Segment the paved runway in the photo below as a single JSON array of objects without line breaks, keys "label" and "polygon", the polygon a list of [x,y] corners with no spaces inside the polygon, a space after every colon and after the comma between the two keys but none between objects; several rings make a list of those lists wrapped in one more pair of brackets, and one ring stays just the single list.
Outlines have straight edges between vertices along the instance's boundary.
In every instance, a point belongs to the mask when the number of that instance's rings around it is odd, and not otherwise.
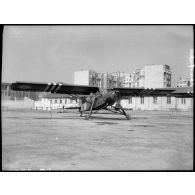
[{"label": "paved runway", "polygon": [[192,113],[183,112],[179,113],[162,112],[154,111],[131,111],[132,120],[126,120],[124,116],[103,113],[94,115],[90,120],[84,120],[74,111],[69,111],[66,113],[54,113],[35,111],[24,111],[12,110],[12,111],[2,111],[2,160],[3,170],[191,170],[193,167],[193,122]]}]

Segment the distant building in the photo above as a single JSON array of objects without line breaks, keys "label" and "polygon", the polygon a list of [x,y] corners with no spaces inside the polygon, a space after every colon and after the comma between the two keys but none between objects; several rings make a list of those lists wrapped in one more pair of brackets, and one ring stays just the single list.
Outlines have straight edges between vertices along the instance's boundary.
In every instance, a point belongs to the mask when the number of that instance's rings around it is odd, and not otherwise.
[{"label": "distant building", "polygon": [[116,72],[109,73],[113,76],[113,87],[124,87],[124,78],[125,80],[124,76],[125,78],[125,73],[123,72],[118,71]]},{"label": "distant building", "polygon": [[168,111],[179,111],[177,110],[186,111],[192,111],[193,109],[193,88],[191,87],[183,87],[179,88],[172,88],[176,90],[168,95],[165,92],[164,96],[163,94],[159,95],[155,95],[135,96],[130,96],[125,98],[121,100],[121,104],[123,108],[127,109],[136,110],[156,110],[163,111],[161,110]]},{"label": "distant building", "polygon": [[23,100],[27,98],[33,100],[37,100],[42,97],[42,95],[45,93],[41,92],[36,92],[20,91],[15,91],[11,90],[11,84],[9,83],[2,83],[1,86],[1,96],[2,100]]},{"label": "distant building", "polygon": [[79,105],[79,101],[75,98],[68,96],[70,95],[60,94],[55,94],[47,93],[46,95],[39,100],[34,102],[34,104],[33,109],[38,110],[51,110],[62,109],[60,110],[67,108],[74,107]]},{"label": "distant building", "polygon": [[82,70],[78,71],[75,71],[74,74],[74,84],[77,85],[85,85],[94,86],[98,86],[98,73],[92,70]]},{"label": "distant building", "polygon": [[193,81],[194,73],[194,49],[190,49],[190,54],[189,58],[190,66],[189,64],[190,72],[190,86],[193,87],[193,85],[194,79]]},{"label": "distant building", "polygon": [[171,87],[171,73],[170,66],[165,64],[166,65],[146,65],[145,68],[145,82],[144,87],[149,88],[162,88]]},{"label": "distant building", "polygon": [[120,80],[119,73],[97,73],[96,71],[90,70],[82,70],[78,71],[75,71],[74,74],[74,84],[77,85],[83,85],[96,86],[104,90],[106,90],[106,89],[120,86]]},{"label": "distant building", "polygon": [[180,79],[177,85],[177,87],[190,87],[190,79],[188,78],[184,78],[180,77]]},{"label": "distant building", "polygon": [[90,70],[86,70],[76,71],[74,73],[74,84],[83,85],[96,86],[100,88],[105,90],[106,89],[116,87],[130,87],[128,88],[137,87],[158,88],[171,87],[171,75],[170,66],[166,65],[148,65],[141,69],[136,69],[133,73],[119,72],[121,71],[110,73],[98,73],[94,71]]}]

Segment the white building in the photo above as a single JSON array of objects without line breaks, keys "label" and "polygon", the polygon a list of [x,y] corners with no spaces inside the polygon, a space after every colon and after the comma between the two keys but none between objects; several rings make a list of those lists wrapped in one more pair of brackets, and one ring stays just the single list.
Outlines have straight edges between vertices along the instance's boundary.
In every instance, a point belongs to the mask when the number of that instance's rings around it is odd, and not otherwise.
[{"label": "white building", "polygon": [[35,101],[34,104],[33,109],[38,110],[50,110],[63,109],[73,107],[75,107],[79,105],[79,101],[78,100],[67,95],[61,94],[51,94],[49,93],[44,97],[39,100],[40,101]]},{"label": "white building", "polygon": [[171,87],[171,75],[170,66],[168,65],[147,65],[142,69],[137,69],[132,73],[128,73],[117,71],[119,72],[107,73],[98,73],[94,71],[90,70],[86,70],[76,71],[74,73],[74,84],[79,85],[83,85],[96,86],[105,89],[117,87],[133,87],[158,88]]},{"label": "white building", "polygon": [[123,108],[127,109],[138,110],[169,110],[176,109],[184,111],[189,111],[193,109],[193,91],[192,87],[184,87],[180,88],[174,88],[177,90],[167,95],[157,95],[151,96],[153,95],[137,96],[130,96],[120,101]]},{"label": "white building", "polygon": [[143,87],[150,88],[162,88],[171,87],[171,73],[170,66],[165,64],[166,65],[146,65],[145,68],[145,86]]},{"label": "white building", "polygon": [[190,86],[194,87],[193,86],[193,82],[194,72],[194,49],[190,49],[190,55],[189,59],[190,63],[189,67],[190,69]]},{"label": "white building", "polygon": [[78,71],[75,71],[74,74],[74,84],[77,85],[85,85],[94,86],[98,86],[98,73],[92,70],[82,70]]},{"label": "white building", "polygon": [[177,87],[190,87],[190,79],[188,78],[184,78],[180,77],[180,79],[177,85]]}]

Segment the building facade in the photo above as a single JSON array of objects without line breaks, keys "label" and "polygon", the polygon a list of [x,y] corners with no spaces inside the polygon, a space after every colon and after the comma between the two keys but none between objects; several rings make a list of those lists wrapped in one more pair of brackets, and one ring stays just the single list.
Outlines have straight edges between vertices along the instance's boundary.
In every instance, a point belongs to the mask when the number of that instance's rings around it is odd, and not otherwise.
[{"label": "building facade", "polygon": [[193,87],[194,79],[193,81],[194,75],[194,49],[190,49],[190,54],[189,58],[190,66],[189,64],[190,72],[190,86]]},{"label": "building facade", "polygon": [[49,93],[47,94],[39,100],[34,102],[33,109],[38,110],[56,110],[60,109],[60,110],[68,108],[75,107],[79,105],[79,101],[75,98],[71,97],[67,95],[59,94],[51,94]]},{"label": "building facade", "polygon": [[193,88],[191,87],[183,87],[179,88],[172,88],[176,90],[168,95],[157,95],[153,96],[149,95],[143,96],[130,96],[125,98],[121,100],[121,104],[123,108],[127,109],[136,110],[153,110],[166,111],[175,110],[188,111],[192,111],[193,109]]},{"label": "building facade", "polygon": [[97,72],[92,70],[82,70],[78,71],[75,71],[74,74],[74,84],[77,85],[85,85],[94,86],[98,86],[99,82],[99,76]]},{"label": "building facade", "polygon": [[75,71],[74,74],[74,84],[77,85],[83,85],[96,86],[102,89],[103,90],[107,90],[108,88],[119,87],[121,82],[121,74],[120,72],[108,73],[97,73],[96,71],[90,70],[81,70],[79,71]]},{"label": "building facade", "polygon": [[150,88],[160,88],[171,87],[171,73],[170,66],[168,65],[147,65],[142,69],[137,69],[131,73],[116,71],[118,72],[106,73],[98,73],[94,71],[90,70],[86,70],[76,71],[74,73],[74,84],[79,85],[83,85],[96,86],[104,90],[109,88],[120,87],[125,87],[129,88],[133,87],[137,88],[141,87]]},{"label": "building facade", "polygon": [[143,97],[130,97],[127,99],[125,99],[121,100],[121,104],[124,109],[139,110],[149,110],[168,111],[175,110],[188,111],[192,111],[193,107],[193,98],[191,97],[183,97],[165,96],[147,96]]},{"label": "building facade", "polygon": [[145,81],[144,87],[149,88],[162,88],[171,87],[171,73],[170,66],[165,64],[166,65],[146,65],[145,68]]},{"label": "building facade", "polygon": [[177,87],[190,87],[191,83],[190,85],[190,79],[188,78],[183,78],[181,76],[177,85]]}]

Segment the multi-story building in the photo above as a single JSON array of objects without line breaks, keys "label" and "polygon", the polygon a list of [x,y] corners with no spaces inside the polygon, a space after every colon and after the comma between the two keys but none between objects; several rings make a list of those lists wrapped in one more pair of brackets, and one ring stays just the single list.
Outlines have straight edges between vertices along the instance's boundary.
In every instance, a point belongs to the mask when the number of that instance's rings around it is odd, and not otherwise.
[{"label": "multi-story building", "polygon": [[190,54],[189,58],[190,64],[189,66],[190,70],[190,86],[194,87],[193,86],[193,82],[194,72],[194,49],[190,49]]},{"label": "multi-story building", "polygon": [[177,87],[189,87],[190,85],[190,79],[188,78],[184,78],[180,77],[180,79],[177,85]]},{"label": "multi-story building", "polygon": [[143,84],[144,75],[143,74],[143,70],[139,69],[136,69],[133,73],[133,86],[131,87],[144,87]]},{"label": "multi-story building", "polygon": [[145,87],[145,69],[141,69],[140,72],[139,86],[140,87]]},{"label": "multi-story building", "polygon": [[112,73],[98,73],[94,71],[90,70],[83,70],[79,71],[75,71],[74,74],[74,84],[77,85],[83,85],[96,86],[104,90],[109,89],[107,88],[119,87],[121,82],[121,76],[120,72]]},{"label": "multi-story building", "polygon": [[82,70],[78,71],[75,71],[74,74],[74,84],[79,85],[85,85],[94,86],[98,86],[98,73],[92,70]]},{"label": "multi-story building", "polygon": [[118,72],[114,72],[110,74],[113,76],[113,87],[123,87],[124,73],[125,72],[116,71]]},{"label": "multi-story building", "polygon": [[162,88],[171,87],[171,73],[170,66],[165,64],[166,65],[146,65],[145,68],[145,87],[148,88]]},{"label": "multi-story building", "polygon": [[82,85],[97,86],[104,90],[109,88],[118,87],[135,87],[158,88],[171,87],[171,75],[170,66],[168,65],[148,65],[141,69],[137,69],[132,73],[128,73],[117,71],[119,72],[107,73],[98,73],[94,71],[90,70],[83,70],[74,72],[74,84]]}]

